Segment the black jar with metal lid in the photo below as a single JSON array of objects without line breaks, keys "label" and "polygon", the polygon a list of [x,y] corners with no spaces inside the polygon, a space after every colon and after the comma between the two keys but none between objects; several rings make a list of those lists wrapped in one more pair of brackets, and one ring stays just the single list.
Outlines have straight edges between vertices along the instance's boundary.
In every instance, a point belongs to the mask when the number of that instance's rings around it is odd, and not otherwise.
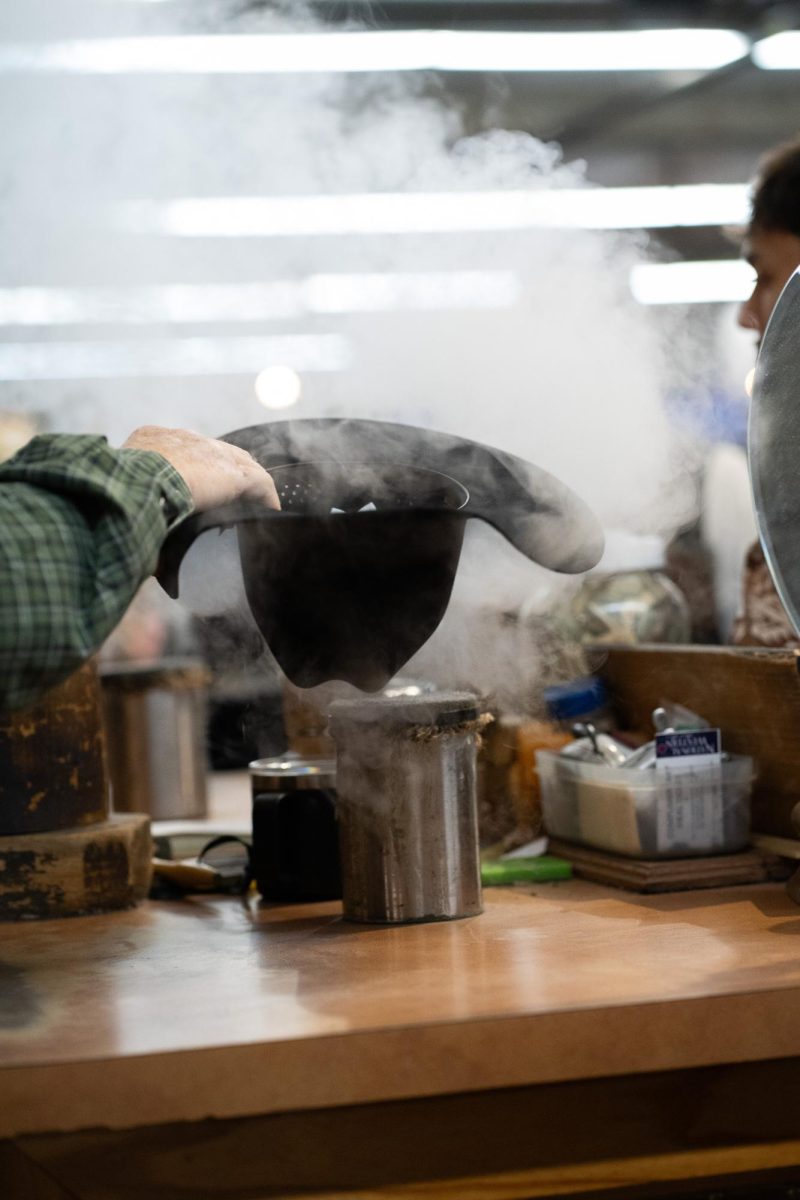
[{"label": "black jar with metal lid", "polygon": [[287,754],[276,758],[257,760],[250,764],[253,807],[252,869],[258,890],[265,900],[307,902],[341,898],[341,880],[336,809],[336,764],[331,760],[313,759]]}]

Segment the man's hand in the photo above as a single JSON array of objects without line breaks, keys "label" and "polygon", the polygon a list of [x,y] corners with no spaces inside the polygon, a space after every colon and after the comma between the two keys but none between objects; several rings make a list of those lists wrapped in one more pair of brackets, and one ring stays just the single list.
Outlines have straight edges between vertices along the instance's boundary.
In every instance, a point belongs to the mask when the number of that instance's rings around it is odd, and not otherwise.
[{"label": "man's hand", "polygon": [[124,449],[152,451],[162,455],[181,475],[191,492],[197,510],[201,511],[227,503],[242,497],[263,501],[268,508],[279,509],[280,504],[272,478],[253,458],[247,451],[216,439],[207,438],[186,430],[144,426],[135,430],[122,445]]}]

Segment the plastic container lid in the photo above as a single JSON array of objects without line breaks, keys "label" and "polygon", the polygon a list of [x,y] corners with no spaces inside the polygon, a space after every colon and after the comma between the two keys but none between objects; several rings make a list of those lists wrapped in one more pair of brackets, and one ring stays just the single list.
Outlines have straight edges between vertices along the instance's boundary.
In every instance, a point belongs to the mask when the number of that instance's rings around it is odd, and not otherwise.
[{"label": "plastic container lid", "polygon": [[605,536],[605,551],[599,563],[592,570],[591,574],[613,574],[643,570],[658,570],[664,568],[666,561],[665,542],[659,535],[642,535],[619,530],[609,530]]},{"label": "plastic container lid", "polygon": [[[604,763],[579,760],[550,750],[538,750],[536,754],[537,769],[543,769],[547,773],[556,773],[560,780],[574,780],[626,791],[636,794],[656,794],[662,792],[666,786],[665,775],[654,769],[641,769],[610,766]],[[717,776],[721,781],[724,794],[726,787],[750,784],[755,777],[754,761],[750,756],[731,755],[719,765]],[[686,782],[686,788],[701,791],[705,785],[704,779],[713,774],[717,767],[697,767],[698,776]]]},{"label": "plastic container lid", "polygon": [[577,719],[601,708],[608,703],[608,693],[602,680],[597,675],[573,680],[566,684],[548,687],[543,690],[543,697],[551,716],[557,720]]}]

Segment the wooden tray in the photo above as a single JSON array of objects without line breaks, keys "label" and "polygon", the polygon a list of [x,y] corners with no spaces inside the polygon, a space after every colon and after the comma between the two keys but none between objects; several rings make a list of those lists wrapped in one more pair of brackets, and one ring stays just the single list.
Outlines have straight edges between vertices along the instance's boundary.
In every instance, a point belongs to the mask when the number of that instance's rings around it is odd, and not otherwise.
[{"label": "wooden tray", "polygon": [[792,868],[783,864],[780,859],[752,850],[739,853],[704,857],[648,860],[628,858],[608,852],[550,838],[549,853],[571,862],[575,875],[594,881],[643,893],[650,893],[726,886],[763,882],[767,880],[788,878]]}]

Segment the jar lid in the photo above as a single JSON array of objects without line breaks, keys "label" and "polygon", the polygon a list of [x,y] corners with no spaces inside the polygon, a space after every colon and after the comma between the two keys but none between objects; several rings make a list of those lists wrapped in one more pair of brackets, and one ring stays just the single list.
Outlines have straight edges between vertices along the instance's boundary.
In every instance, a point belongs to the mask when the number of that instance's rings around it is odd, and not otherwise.
[{"label": "jar lid", "polygon": [[311,788],[334,788],[336,780],[336,765],[334,760],[307,758],[291,753],[273,758],[254,760],[249,765],[251,777],[258,778],[260,791],[277,791],[300,790]]},{"label": "jar lid", "polygon": [[543,698],[551,716],[557,720],[577,719],[600,708],[608,702],[608,694],[605,684],[597,675],[574,680],[562,685],[547,687],[543,690]]},{"label": "jar lid", "polygon": [[363,725],[370,723],[388,728],[403,725],[427,726],[444,728],[477,719],[479,712],[478,698],[473,692],[434,692],[417,696],[388,697],[379,694],[372,697],[337,701],[331,707],[331,731],[345,724],[356,723]]}]

